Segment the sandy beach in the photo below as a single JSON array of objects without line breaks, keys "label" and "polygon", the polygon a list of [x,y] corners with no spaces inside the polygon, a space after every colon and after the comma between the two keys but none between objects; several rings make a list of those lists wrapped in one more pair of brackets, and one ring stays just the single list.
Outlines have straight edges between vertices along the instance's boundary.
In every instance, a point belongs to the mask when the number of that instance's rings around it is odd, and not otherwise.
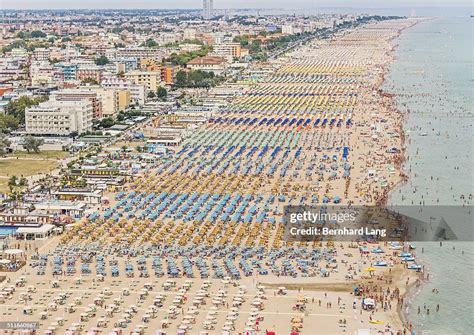
[{"label": "sandy beach", "polygon": [[285,205],[300,204],[380,205],[386,203],[390,191],[405,178],[400,169],[404,159],[403,115],[394,108],[393,97],[380,89],[399,34],[417,22],[414,18],[373,23],[347,31],[329,40],[314,41],[295,49],[269,64],[275,71],[261,82],[245,86],[229,107],[192,132],[170,158],[149,166],[123,186],[107,193],[109,203],[98,205],[89,216],[61,234],[46,241],[28,243],[12,241],[9,246],[12,259],[26,259],[27,265],[15,272],[8,272],[1,285],[0,304],[1,320],[39,322],[38,334],[248,334],[287,334],[293,331],[300,334],[409,334],[410,328],[401,319],[405,296],[411,286],[420,286],[423,275],[416,266],[416,249],[404,242],[290,242],[285,240],[282,216]]}]

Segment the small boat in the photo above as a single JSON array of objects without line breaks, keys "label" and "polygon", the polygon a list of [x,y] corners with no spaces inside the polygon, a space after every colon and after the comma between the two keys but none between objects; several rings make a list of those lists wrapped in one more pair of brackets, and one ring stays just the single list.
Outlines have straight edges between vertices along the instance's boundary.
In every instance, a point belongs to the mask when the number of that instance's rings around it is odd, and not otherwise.
[{"label": "small boat", "polygon": [[421,133],[419,133],[419,136],[427,136],[429,135],[425,132]]},{"label": "small boat", "polygon": [[415,250],[416,248],[416,246],[412,244],[410,244],[409,247],[410,250]]},{"label": "small boat", "polygon": [[422,266],[417,264],[412,264],[408,266],[408,269],[413,270],[421,270],[422,268]]}]

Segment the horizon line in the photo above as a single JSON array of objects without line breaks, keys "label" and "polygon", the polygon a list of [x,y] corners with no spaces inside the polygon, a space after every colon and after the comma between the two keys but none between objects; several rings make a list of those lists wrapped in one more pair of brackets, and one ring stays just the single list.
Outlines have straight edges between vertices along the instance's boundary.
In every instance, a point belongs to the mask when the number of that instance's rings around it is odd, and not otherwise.
[{"label": "horizon line", "polygon": [[[438,5],[440,6],[432,5],[428,6],[420,5],[415,5],[413,6],[381,6],[383,7],[375,6],[328,6],[316,7],[318,6],[310,7],[240,7],[236,7],[214,8],[214,10],[225,10],[229,9],[248,10],[297,10],[320,9],[391,9],[414,8],[472,8],[471,6],[465,5]],[[156,7],[142,8],[138,7],[110,8],[98,8],[56,7],[49,8],[0,8],[0,11],[14,10],[18,11],[25,10],[43,11],[44,10],[202,10],[202,7],[190,8],[185,7],[179,8],[164,8]]]}]

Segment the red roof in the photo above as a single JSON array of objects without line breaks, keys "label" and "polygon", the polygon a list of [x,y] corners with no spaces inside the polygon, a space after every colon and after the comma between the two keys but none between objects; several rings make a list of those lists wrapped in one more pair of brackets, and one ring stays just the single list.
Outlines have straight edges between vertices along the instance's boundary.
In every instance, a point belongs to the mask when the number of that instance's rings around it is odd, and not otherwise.
[{"label": "red roof", "polygon": [[221,57],[213,56],[206,56],[202,57],[197,57],[188,62],[187,65],[217,65],[221,64],[225,62],[225,59]]}]

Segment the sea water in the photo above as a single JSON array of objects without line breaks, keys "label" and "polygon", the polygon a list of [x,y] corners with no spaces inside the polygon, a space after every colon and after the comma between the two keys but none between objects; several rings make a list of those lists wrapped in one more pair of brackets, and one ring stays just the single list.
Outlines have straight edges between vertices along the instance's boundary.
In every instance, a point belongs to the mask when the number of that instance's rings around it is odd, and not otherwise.
[{"label": "sea water", "polygon": [[[407,135],[407,159],[404,168],[410,180],[392,192],[390,200],[391,204],[457,206],[464,210],[473,204],[472,195],[474,189],[473,154],[473,26],[474,18],[465,16],[441,17],[420,23],[404,31],[396,41],[395,60],[390,66],[384,89],[396,95],[397,109],[407,114],[404,128]],[[414,326],[418,334],[444,335],[455,334],[472,334],[474,310],[473,306],[474,296],[473,284],[474,278],[474,242],[460,242],[431,242],[416,243],[416,256],[426,264],[430,278],[414,298],[410,298],[406,317]],[[447,222],[457,235],[463,236],[467,229],[473,230],[473,221],[470,226],[456,227],[456,221]],[[437,303],[441,308],[436,312]],[[418,315],[418,305],[422,311]]]}]

